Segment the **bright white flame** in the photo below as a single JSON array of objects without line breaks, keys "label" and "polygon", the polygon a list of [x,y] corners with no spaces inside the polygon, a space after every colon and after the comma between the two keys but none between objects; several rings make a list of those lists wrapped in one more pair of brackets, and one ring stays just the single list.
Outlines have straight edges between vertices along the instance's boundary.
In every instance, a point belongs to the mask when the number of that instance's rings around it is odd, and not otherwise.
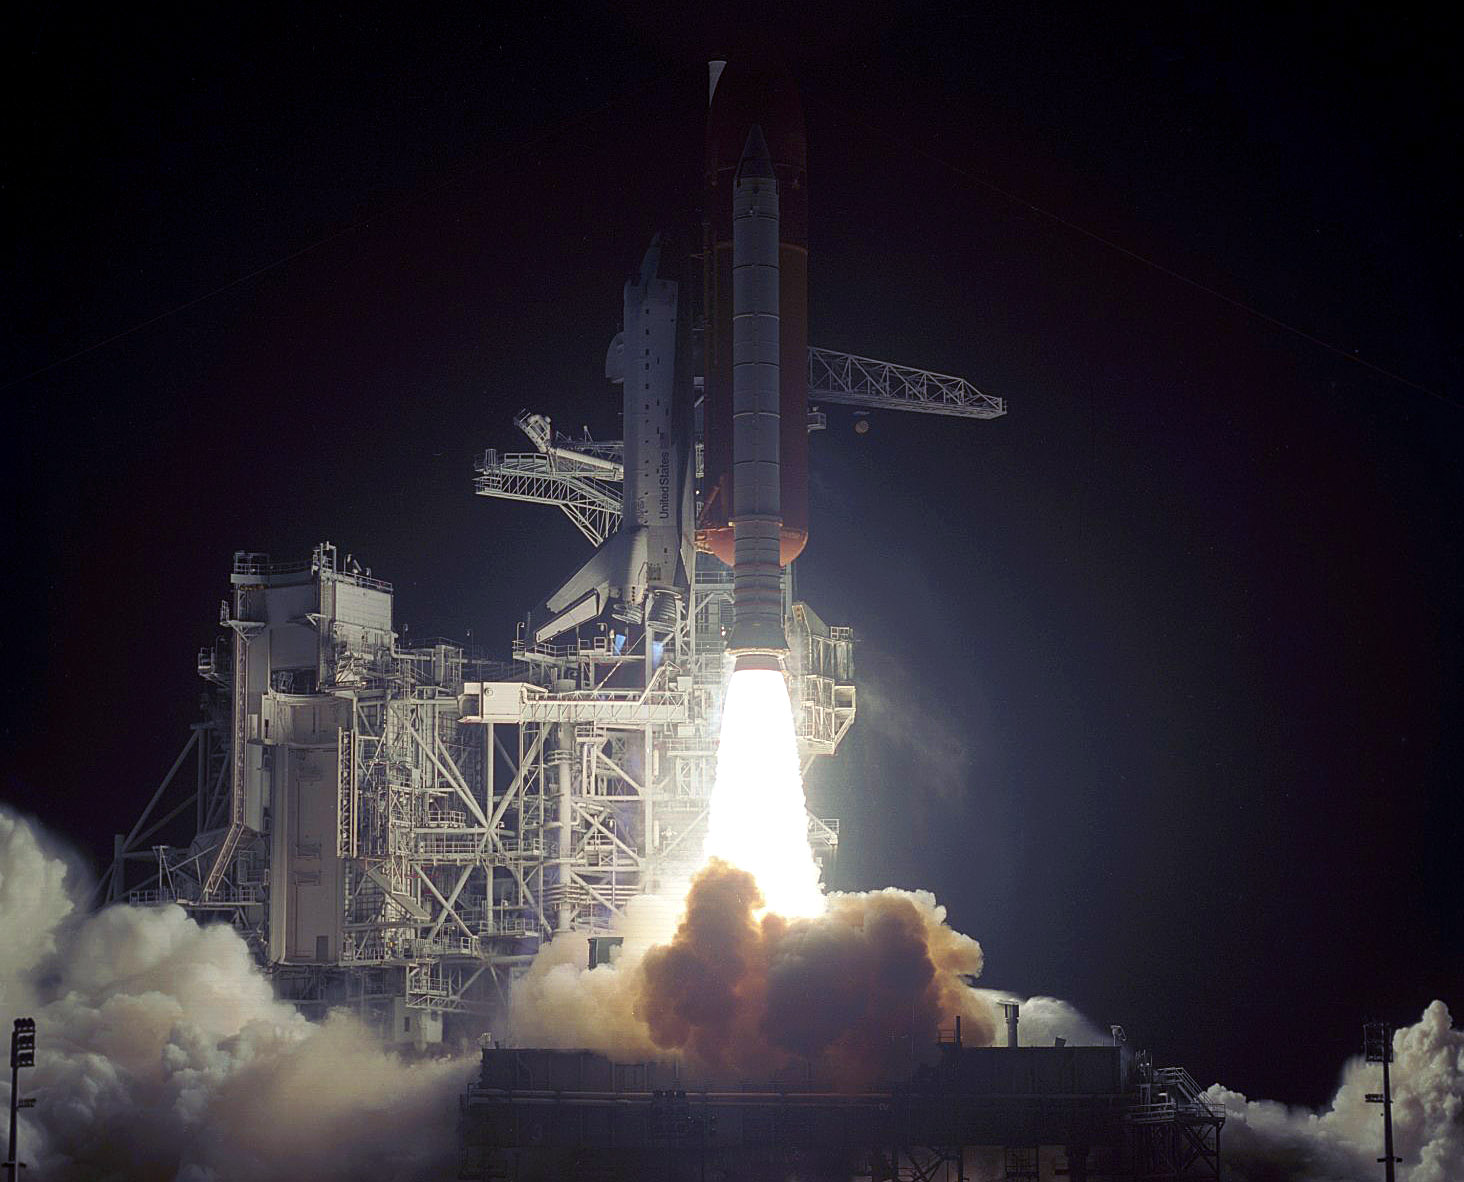
[{"label": "bright white flame", "polygon": [[788,917],[811,917],[823,914],[825,907],[818,871],[808,840],[808,823],[791,706],[783,674],[770,670],[744,670],[733,673],[725,698],[715,784],[710,809],[705,855],[721,858],[753,874],[770,911]]}]

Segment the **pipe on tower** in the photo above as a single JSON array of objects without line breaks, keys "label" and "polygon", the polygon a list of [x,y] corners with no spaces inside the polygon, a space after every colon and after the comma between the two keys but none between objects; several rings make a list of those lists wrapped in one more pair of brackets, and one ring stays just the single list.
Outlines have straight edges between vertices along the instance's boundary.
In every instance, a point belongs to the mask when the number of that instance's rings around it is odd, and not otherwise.
[{"label": "pipe on tower", "polygon": [[1013,1048],[1019,1046],[1018,1035],[1018,1029],[1020,1010],[1020,1004],[1015,1001],[1005,1001],[998,1003],[1003,1011],[1007,1029],[1007,1046]]}]

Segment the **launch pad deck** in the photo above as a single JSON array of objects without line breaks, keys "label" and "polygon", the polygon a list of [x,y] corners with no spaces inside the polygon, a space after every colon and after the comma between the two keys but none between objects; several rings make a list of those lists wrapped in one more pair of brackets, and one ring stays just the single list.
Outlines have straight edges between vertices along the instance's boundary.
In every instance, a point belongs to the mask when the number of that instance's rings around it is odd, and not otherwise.
[{"label": "launch pad deck", "polygon": [[805,1069],[758,1082],[690,1078],[672,1062],[618,1063],[590,1051],[484,1049],[479,1076],[462,1098],[463,1178],[521,1181],[556,1178],[764,1179],[769,1178],[962,1179],[978,1156],[1001,1161],[1006,1177],[1091,1179],[1218,1177],[1218,1136],[1223,1117],[1210,1109],[1174,1068],[1156,1070],[1126,1047],[975,1047],[943,1042],[932,1062],[915,1066],[906,1078],[862,1091],[832,1089]]}]

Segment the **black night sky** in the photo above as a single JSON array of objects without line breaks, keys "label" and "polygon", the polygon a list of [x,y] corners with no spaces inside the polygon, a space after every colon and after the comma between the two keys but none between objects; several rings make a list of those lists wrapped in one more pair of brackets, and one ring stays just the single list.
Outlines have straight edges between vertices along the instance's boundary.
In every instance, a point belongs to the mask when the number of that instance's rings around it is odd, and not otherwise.
[{"label": "black night sky", "polygon": [[[845,828],[835,885],[928,887],[986,948],[990,985],[1063,997],[1206,1081],[1293,1102],[1324,1102],[1369,1016],[1411,1023],[1433,996],[1464,1008],[1460,688],[1461,462],[1459,76],[1449,38],[1409,7],[1337,8],[1323,21],[1216,5],[1153,12],[858,4],[772,28],[803,88],[810,144],[811,338],[817,344],[966,376],[1010,401],[1009,417],[989,423],[879,413],[863,435],[840,407],[812,443],[812,539],[798,572],[802,597],[861,636],[861,720],[841,757],[814,773],[810,792]],[[248,6],[52,7],[6,39],[19,89],[3,151],[11,242],[0,351],[12,425],[4,796],[100,858],[132,820],[186,738],[199,693],[193,654],[210,641],[235,548],[302,558],[327,537],[396,584],[399,627],[507,648],[516,618],[580,561],[584,542],[557,513],[471,496],[472,460],[484,447],[519,448],[510,416],[524,406],[616,438],[619,396],[600,377],[624,282],[654,229],[695,219],[707,55],[748,45],[747,29],[646,10],[565,15],[318,5],[271,13]]]}]

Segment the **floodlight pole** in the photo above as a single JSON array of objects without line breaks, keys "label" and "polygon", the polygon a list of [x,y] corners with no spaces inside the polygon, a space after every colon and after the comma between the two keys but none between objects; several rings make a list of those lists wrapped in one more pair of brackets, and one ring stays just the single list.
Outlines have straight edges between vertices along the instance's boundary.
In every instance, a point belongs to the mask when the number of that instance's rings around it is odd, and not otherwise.
[{"label": "floodlight pole", "polygon": [[20,1164],[17,1160],[17,1113],[21,1105],[18,1086],[18,1074],[20,1067],[34,1067],[35,1023],[32,1018],[18,1018],[13,1023],[10,1054],[10,1062],[12,1077],[10,1097],[8,1151],[5,1163],[9,1182],[16,1182]]},{"label": "floodlight pole", "polygon": [[1391,1116],[1391,1092],[1389,1063],[1392,1057],[1390,1046],[1387,1053],[1382,1060],[1384,1096],[1383,1103],[1385,1182],[1394,1182],[1396,1159],[1393,1152],[1393,1126]]},{"label": "floodlight pole", "polygon": [[1381,1103],[1383,1110],[1384,1138],[1384,1156],[1377,1160],[1385,1165],[1385,1182],[1395,1182],[1395,1163],[1401,1160],[1394,1155],[1391,1103],[1390,1063],[1393,1057],[1392,1042],[1392,1027],[1385,1023],[1374,1022],[1364,1025],[1364,1042],[1365,1058],[1368,1063],[1381,1063],[1383,1072],[1383,1092],[1379,1094],[1368,1093],[1365,1098],[1369,1102]]}]

